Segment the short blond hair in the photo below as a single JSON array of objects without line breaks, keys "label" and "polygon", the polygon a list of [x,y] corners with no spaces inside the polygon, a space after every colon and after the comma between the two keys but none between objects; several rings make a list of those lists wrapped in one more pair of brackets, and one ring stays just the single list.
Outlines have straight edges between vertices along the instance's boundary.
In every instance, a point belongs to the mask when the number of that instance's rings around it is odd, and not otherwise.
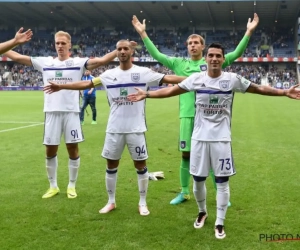
[{"label": "short blond hair", "polygon": [[67,32],[61,31],[59,31],[55,33],[55,38],[59,36],[65,36],[69,41],[70,43],[71,41],[71,35]]},{"label": "short blond hair", "polygon": [[188,40],[191,38],[199,38],[200,41],[202,45],[205,45],[205,41],[203,37],[197,34],[192,34],[187,38],[186,43],[188,43]]}]

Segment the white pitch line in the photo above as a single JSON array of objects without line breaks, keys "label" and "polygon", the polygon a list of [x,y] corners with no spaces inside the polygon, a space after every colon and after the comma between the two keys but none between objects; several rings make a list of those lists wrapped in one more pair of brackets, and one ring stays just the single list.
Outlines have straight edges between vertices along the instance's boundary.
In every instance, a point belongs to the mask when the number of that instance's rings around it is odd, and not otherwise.
[{"label": "white pitch line", "polygon": [[0,130],[0,133],[5,132],[16,130],[25,128],[41,125],[45,123],[37,123],[39,124],[34,124],[26,126],[25,126],[14,128],[4,130]]},{"label": "white pitch line", "polygon": [[41,122],[35,122],[27,121],[29,122],[19,121],[0,121],[0,124],[36,124]]}]

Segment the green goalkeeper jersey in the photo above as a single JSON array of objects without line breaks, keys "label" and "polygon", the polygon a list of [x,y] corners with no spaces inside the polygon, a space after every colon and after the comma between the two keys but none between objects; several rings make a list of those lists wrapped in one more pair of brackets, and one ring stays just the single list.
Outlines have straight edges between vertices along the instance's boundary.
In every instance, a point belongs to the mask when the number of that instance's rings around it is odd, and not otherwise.
[{"label": "green goalkeeper jersey", "polygon": [[[176,75],[181,76],[189,76],[193,73],[207,70],[207,66],[205,58],[195,61],[197,60],[186,59],[184,58],[170,57],[164,54],[160,53],[149,37],[145,37],[143,41],[148,51],[152,57],[165,66],[173,71]],[[179,95],[179,102],[180,118],[194,117],[195,113],[195,92],[189,92],[184,94]],[[234,51],[229,53],[225,55],[225,61],[222,66],[224,68],[229,65],[233,63],[236,59],[240,57],[246,48],[250,37],[245,35]]]}]

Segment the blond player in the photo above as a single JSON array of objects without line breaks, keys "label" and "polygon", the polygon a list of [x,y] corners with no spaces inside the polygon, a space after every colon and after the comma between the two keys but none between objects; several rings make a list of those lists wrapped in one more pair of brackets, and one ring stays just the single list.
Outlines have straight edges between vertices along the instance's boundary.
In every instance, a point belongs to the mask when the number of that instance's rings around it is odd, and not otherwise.
[{"label": "blond player", "polygon": [[[69,181],[67,189],[67,198],[77,198],[75,186],[77,179],[80,162],[78,143],[84,140],[81,128],[79,116],[79,91],[69,90],[65,90],[51,95],[44,93],[44,100],[45,124],[44,130],[43,143],[46,147],[46,166],[47,174],[50,186],[42,198],[49,198],[54,196],[60,192],[57,182],[57,175],[58,161],[57,152],[63,135],[69,157],[68,168],[69,166]],[[8,51],[5,55],[14,61],[25,65],[32,66],[43,74],[43,81],[45,85],[50,81],[55,81],[61,84],[68,82],[80,81],[82,76],[86,69],[91,70],[108,63],[116,57],[116,51],[107,54],[103,57],[90,59],[88,58],[70,57],[71,41],[71,37],[68,32],[59,31],[54,35],[57,58],[47,57],[31,57],[23,55],[13,51]]]}]

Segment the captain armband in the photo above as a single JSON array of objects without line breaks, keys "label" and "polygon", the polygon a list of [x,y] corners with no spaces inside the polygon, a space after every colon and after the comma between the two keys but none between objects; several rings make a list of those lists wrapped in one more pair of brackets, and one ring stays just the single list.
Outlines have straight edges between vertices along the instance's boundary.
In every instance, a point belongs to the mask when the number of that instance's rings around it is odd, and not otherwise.
[{"label": "captain armband", "polygon": [[102,85],[102,83],[99,77],[94,77],[96,78],[91,79],[92,84],[96,87],[97,86]]}]

